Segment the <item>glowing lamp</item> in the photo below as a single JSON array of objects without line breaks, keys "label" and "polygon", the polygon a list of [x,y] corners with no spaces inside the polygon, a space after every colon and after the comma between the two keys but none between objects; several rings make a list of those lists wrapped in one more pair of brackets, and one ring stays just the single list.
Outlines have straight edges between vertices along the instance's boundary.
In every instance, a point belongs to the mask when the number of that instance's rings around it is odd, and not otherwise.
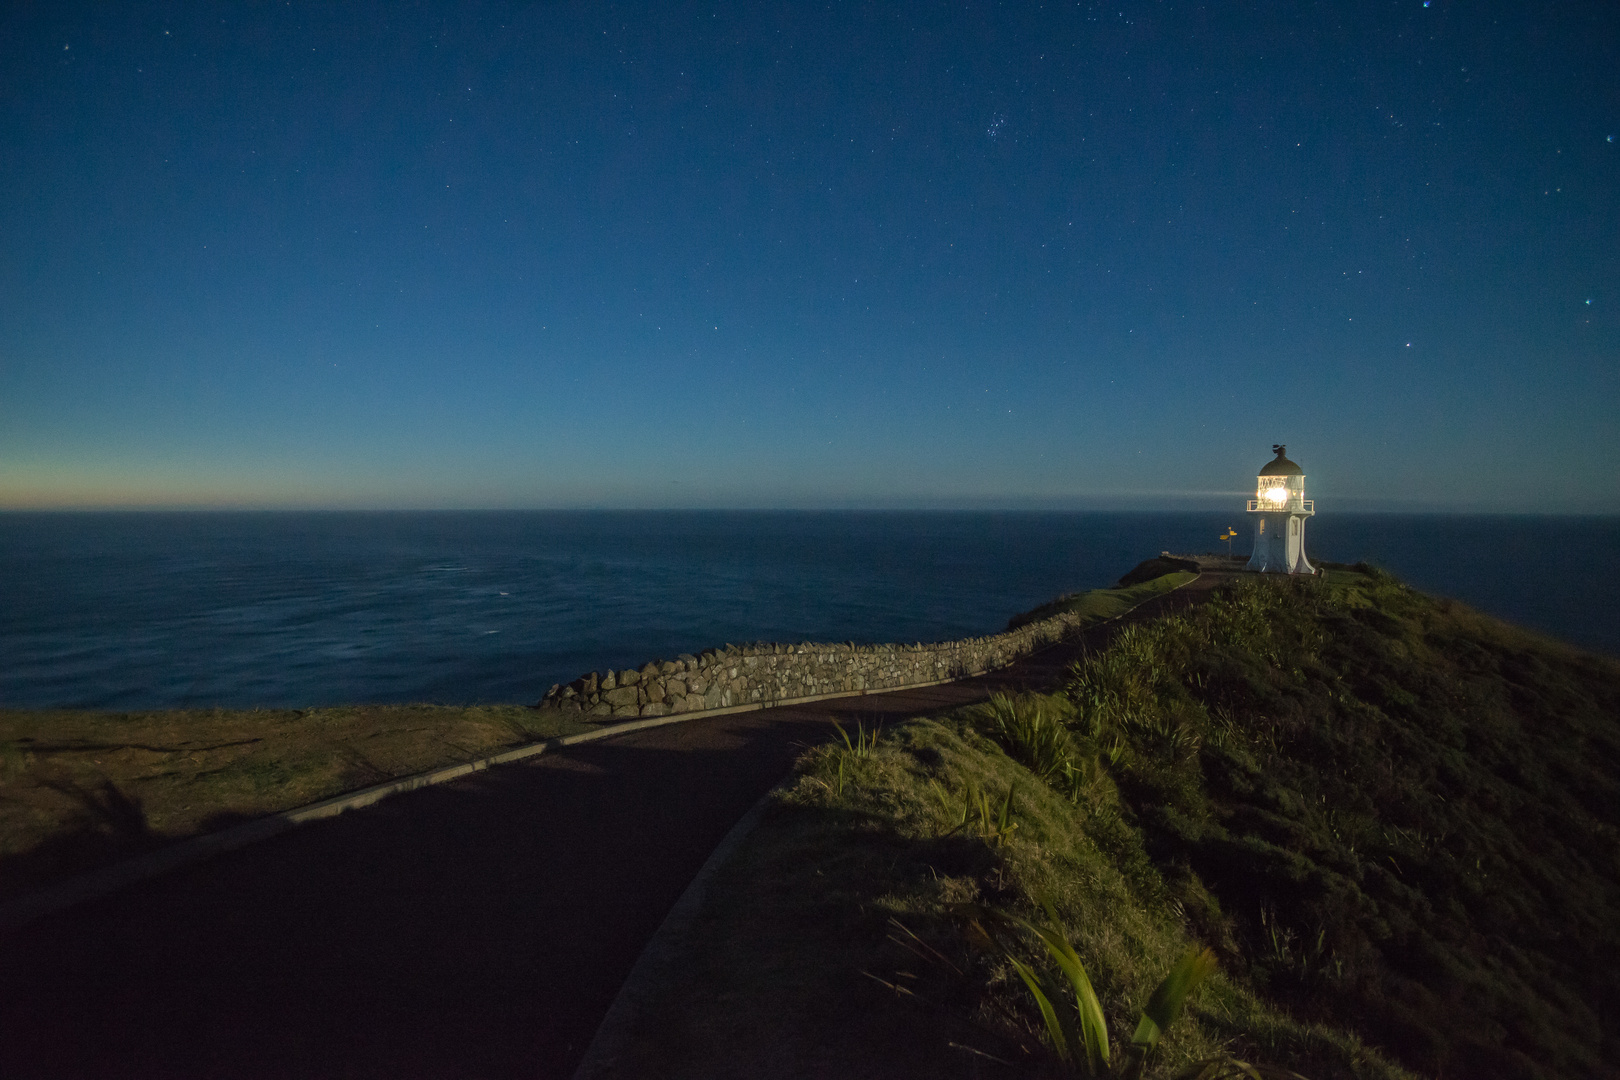
[{"label": "glowing lamp", "polygon": [[1314,574],[1315,570],[1307,560],[1304,547],[1304,522],[1314,514],[1314,502],[1305,498],[1303,469],[1286,457],[1284,444],[1273,445],[1276,458],[1261,469],[1257,479],[1256,499],[1249,500],[1247,510],[1255,521],[1254,548],[1246,570],[1267,573]]}]

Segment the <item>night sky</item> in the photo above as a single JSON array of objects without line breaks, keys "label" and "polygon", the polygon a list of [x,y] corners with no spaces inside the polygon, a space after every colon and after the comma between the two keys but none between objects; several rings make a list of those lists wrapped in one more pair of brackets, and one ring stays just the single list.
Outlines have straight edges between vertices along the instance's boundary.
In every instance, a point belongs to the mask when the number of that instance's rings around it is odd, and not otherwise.
[{"label": "night sky", "polygon": [[1240,5],[1110,4],[70,4],[6,4],[0,18],[0,506],[413,507],[1072,507],[1233,505],[1279,441],[1306,470],[1317,507],[1620,513],[1620,4],[1373,3]]}]

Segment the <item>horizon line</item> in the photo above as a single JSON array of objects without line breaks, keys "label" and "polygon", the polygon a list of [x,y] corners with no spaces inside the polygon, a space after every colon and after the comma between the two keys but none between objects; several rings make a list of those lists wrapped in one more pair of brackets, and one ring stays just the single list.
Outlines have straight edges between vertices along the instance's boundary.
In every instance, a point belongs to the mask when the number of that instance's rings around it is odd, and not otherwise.
[{"label": "horizon line", "polygon": [[[1247,509],[1189,502],[1179,506],[1141,505],[1142,499],[1105,505],[944,505],[936,504],[862,505],[762,505],[666,506],[567,505],[549,506],[385,506],[181,504],[0,506],[0,515],[114,514],[380,514],[611,513],[1029,513],[1141,513],[1159,514],[1228,512],[1247,516]],[[1342,509],[1319,512],[1315,517],[1343,514],[1442,516],[1620,518],[1620,509],[1608,510],[1547,509],[1529,510],[1461,505],[1422,508],[1369,500],[1343,500]]]}]

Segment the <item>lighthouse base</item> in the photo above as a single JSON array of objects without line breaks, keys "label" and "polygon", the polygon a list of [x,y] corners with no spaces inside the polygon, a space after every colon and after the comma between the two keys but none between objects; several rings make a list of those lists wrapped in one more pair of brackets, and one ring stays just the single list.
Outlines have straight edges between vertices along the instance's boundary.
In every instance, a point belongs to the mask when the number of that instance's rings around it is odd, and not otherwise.
[{"label": "lighthouse base", "polygon": [[1256,524],[1253,553],[1245,568],[1250,572],[1311,575],[1317,571],[1309,563],[1304,551],[1304,534],[1305,514],[1267,512],[1255,514]]}]

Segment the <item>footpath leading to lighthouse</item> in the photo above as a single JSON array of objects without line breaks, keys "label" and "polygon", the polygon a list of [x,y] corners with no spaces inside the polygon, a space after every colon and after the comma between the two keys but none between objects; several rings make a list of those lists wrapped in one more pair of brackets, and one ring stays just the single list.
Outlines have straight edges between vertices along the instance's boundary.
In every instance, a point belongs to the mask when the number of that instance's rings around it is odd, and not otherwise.
[{"label": "footpath leading to lighthouse", "polygon": [[[994,692],[1049,685],[1083,649],[1098,647],[1121,623],[1094,628],[991,675],[940,686],[708,718],[594,743],[400,797],[200,864],[42,920],[0,941],[0,1061],[7,1076],[568,1076],[647,939],[718,841],[806,747],[829,737],[831,721],[869,726],[983,700]],[[1128,616],[1134,622],[1200,601],[1215,579],[1210,574]]]}]

